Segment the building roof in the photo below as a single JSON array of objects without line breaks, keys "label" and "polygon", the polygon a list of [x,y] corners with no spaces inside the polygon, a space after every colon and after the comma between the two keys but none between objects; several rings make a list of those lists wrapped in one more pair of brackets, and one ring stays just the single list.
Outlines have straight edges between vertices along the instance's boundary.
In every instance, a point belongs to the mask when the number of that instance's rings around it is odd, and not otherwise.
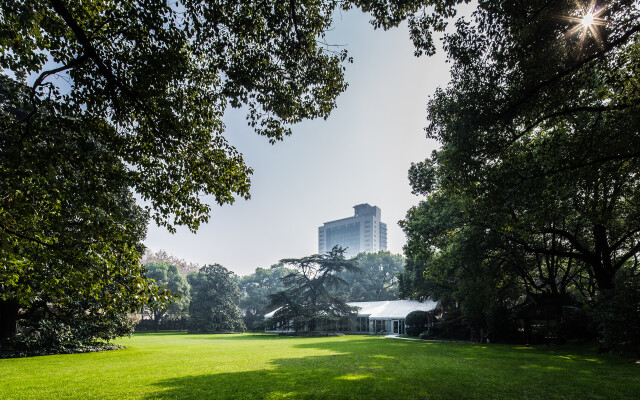
[{"label": "building roof", "polygon": [[[358,308],[358,317],[368,317],[371,319],[404,319],[410,312],[417,311],[430,311],[436,308],[437,304],[429,299],[424,302],[420,302],[415,300],[394,300],[390,301],[355,302],[348,302],[350,306]],[[277,309],[265,315],[265,318],[272,318]]]},{"label": "building roof", "polygon": [[351,306],[358,307],[358,317],[368,317],[371,319],[404,319],[410,312],[417,311],[430,311],[436,308],[437,304],[429,299],[424,302],[420,302],[415,300],[395,300],[391,301],[356,302],[347,303]]}]

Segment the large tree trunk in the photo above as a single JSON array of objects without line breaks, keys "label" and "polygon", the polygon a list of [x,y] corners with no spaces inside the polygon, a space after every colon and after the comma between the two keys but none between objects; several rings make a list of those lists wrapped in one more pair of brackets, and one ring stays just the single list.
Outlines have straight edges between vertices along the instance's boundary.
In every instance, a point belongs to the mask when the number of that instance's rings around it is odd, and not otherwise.
[{"label": "large tree trunk", "polygon": [[613,278],[616,272],[612,264],[611,255],[611,249],[608,242],[607,231],[605,227],[600,225],[595,225],[593,228],[594,244],[596,259],[595,265],[593,265],[594,276],[598,284],[599,290],[607,290],[615,288]]},{"label": "large tree trunk", "polygon": [[9,338],[13,336],[17,333],[17,324],[19,313],[19,305],[18,301],[13,299],[7,300],[0,300],[0,340]]}]

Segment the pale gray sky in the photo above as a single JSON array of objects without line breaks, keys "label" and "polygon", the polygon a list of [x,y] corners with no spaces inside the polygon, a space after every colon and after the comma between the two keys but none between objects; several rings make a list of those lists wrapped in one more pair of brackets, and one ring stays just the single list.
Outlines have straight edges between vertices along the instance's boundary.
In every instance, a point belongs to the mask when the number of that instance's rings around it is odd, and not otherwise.
[{"label": "pale gray sky", "polygon": [[397,223],[419,199],[411,194],[407,173],[411,163],[423,160],[437,147],[436,143],[425,138],[427,100],[437,87],[446,85],[449,78],[448,68],[441,50],[436,56],[416,58],[406,27],[386,32],[374,29],[368,22],[370,16],[351,10],[337,19],[327,41],[345,45],[355,62],[347,66],[346,79],[349,83],[348,90],[339,97],[336,108],[327,120],[306,121],[294,127],[293,135],[274,145],[250,130],[241,111],[231,111],[225,117],[228,139],[244,156],[246,163],[254,169],[250,201],[239,200],[234,204],[221,207],[214,205],[210,221],[193,234],[186,229],[180,229],[173,235],[151,223],[145,244],[152,251],[163,249],[173,255],[198,264],[218,263],[241,275],[252,273],[258,267],[268,267],[283,258],[299,257],[317,253],[317,227],[328,221],[352,216],[354,205],[366,202],[382,209],[382,221],[388,224],[388,250],[400,254],[406,238]]}]

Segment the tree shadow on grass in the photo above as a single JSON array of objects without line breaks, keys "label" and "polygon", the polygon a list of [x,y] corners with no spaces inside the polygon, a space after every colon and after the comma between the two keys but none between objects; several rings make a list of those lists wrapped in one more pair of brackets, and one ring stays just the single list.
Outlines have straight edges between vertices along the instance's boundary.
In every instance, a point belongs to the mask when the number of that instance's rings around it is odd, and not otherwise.
[{"label": "tree shadow on grass", "polygon": [[351,337],[344,341],[336,338],[306,338],[275,336],[263,336],[267,340],[281,339],[294,340],[292,348],[326,350],[328,354],[290,358],[285,354],[280,358],[270,361],[268,368],[259,370],[189,376],[167,379],[154,383],[159,389],[145,398],[150,399],[300,399],[417,399],[428,398],[428,388],[424,384],[430,380],[432,386],[437,386],[438,378],[425,376],[420,382],[410,382],[414,374],[397,374],[399,359],[395,353],[398,348],[405,347],[406,343],[386,341],[386,346],[378,347],[375,339],[369,338],[358,339]]},{"label": "tree shadow on grass", "polygon": [[262,333],[194,333],[189,333],[185,335],[186,340],[190,338],[196,339],[217,340],[273,340],[286,339],[291,337],[281,336],[276,334]]},{"label": "tree shadow on grass", "polygon": [[159,332],[135,332],[133,336],[154,336],[161,337],[172,336],[186,340],[192,339],[205,340],[254,340],[283,339],[291,339],[291,336],[282,336],[270,333],[252,333],[254,332],[246,333],[190,333],[186,331],[163,331]]},{"label": "tree shadow on grass", "polygon": [[191,376],[169,379],[155,383],[160,389],[145,398],[150,399],[314,399],[381,399],[410,398],[405,395],[398,397],[394,378],[386,376],[381,380],[377,372],[384,369],[387,359],[369,359],[354,363],[347,354],[278,359],[273,361],[270,368],[261,370]]},{"label": "tree shadow on grass", "polygon": [[175,336],[184,335],[188,333],[185,331],[165,331],[155,332],[139,331],[135,331],[132,336]]},{"label": "tree shadow on grass", "polygon": [[[412,399],[535,399],[634,398],[640,388],[640,382],[627,370],[622,371],[613,363],[606,362],[602,365],[578,358],[568,359],[543,349],[518,351],[508,346],[492,346],[411,342],[380,338],[351,338],[344,340],[336,337],[291,344],[294,348],[324,350],[328,354],[291,358],[284,357],[272,360],[267,368],[259,370],[177,377],[156,382],[157,390],[146,399]],[[602,380],[598,380],[603,374],[609,376]]]}]

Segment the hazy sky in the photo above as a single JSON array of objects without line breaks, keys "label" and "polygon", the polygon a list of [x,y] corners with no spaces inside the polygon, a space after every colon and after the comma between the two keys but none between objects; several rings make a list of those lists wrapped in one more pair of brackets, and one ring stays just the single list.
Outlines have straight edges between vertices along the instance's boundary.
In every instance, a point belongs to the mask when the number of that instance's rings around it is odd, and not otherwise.
[{"label": "hazy sky", "polygon": [[180,229],[173,235],[151,222],[145,244],[152,251],[163,249],[174,256],[199,264],[218,263],[241,275],[252,273],[257,267],[268,267],[283,258],[299,257],[317,253],[317,228],[325,222],[354,215],[352,206],[363,203],[379,206],[382,211],[382,221],[388,225],[388,251],[401,254],[406,238],[397,223],[411,206],[417,204],[419,198],[411,194],[407,173],[411,163],[423,160],[437,147],[436,143],[425,138],[427,100],[437,87],[446,85],[450,75],[441,50],[435,57],[415,57],[407,29],[401,28],[386,32],[374,29],[368,22],[369,16],[359,12],[350,11],[339,16],[328,38],[329,43],[345,44],[355,63],[347,65],[346,79],[350,86],[338,99],[336,108],[327,120],[306,121],[294,127],[292,136],[272,146],[265,138],[257,135],[248,127],[242,111],[231,111],[225,117],[228,139],[244,156],[246,163],[254,169],[250,200],[237,200],[235,204],[221,207],[214,204],[210,221],[193,234],[186,229]]}]

